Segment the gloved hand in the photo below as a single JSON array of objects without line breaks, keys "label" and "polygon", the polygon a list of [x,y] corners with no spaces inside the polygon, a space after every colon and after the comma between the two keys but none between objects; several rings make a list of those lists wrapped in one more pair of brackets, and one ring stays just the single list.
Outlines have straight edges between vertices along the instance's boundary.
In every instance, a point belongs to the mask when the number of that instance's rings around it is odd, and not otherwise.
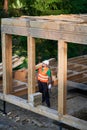
[{"label": "gloved hand", "polygon": [[48,86],[48,89],[51,89],[52,87],[52,85],[50,83]]}]

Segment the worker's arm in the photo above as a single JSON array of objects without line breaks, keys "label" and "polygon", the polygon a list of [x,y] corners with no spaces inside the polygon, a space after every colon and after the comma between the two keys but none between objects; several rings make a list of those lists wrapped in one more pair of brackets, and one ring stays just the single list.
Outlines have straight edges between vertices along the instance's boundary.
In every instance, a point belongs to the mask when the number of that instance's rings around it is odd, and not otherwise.
[{"label": "worker's arm", "polygon": [[48,84],[52,84],[52,80],[51,71],[50,68],[47,72],[48,78]]},{"label": "worker's arm", "polygon": [[52,84],[52,76],[51,76],[49,77],[48,78],[48,84]]}]

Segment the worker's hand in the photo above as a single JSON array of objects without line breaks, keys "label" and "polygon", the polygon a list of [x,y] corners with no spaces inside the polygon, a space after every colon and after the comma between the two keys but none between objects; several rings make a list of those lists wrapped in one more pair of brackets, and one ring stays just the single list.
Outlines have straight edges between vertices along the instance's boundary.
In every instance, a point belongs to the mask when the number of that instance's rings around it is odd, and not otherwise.
[{"label": "worker's hand", "polygon": [[52,85],[50,83],[48,86],[48,89],[51,89],[52,87]]}]

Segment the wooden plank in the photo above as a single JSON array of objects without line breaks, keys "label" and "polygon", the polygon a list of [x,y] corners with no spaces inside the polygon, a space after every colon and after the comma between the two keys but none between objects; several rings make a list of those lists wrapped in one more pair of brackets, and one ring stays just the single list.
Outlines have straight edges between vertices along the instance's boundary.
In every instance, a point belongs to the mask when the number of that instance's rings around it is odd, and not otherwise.
[{"label": "wooden plank", "polygon": [[83,73],[79,73],[77,74],[73,74],[68,76],[68,80],[72,80],[83,77]]},{"label": "wooden plank", "polygon": [[[62,18],[61,15],[56,15],[58,16],[43,16],[45,17],[41,16],[38,17],[34,16],[33,17],[31,16],[23,17],[23,16],[19,18],[13,18],[9,19],[11,18],[6,18],[2,19],[1,23],[3,24],[1,25],[6,25],[10,26],[8,25],[14,26],[18,26],[27,27],[32,26],[30,27],[44,28],[53,29],[57,29],[55,25],[56,23],[56,25],[59,24],[62,26],[64,26],[63,29],[65,29],[65,27],[68,31],[67,27],[68,25],[70,30],[72,28],[73,31],[73,24],[75,25],[79,23],[80,25],[80,22],[82,27],[83,23],[81,22],[85,20],[77,16],[77,18],[69,15],[62,15]],[[79,29],[79,31],[83,31],[84,33],[84,30]],[[85,30],[85,31],[87,30],[83,27]],[[77,26],[75,29],[78,28]],[[86,26],[85,24],[84,26]],[[79,27],[80,29],[80,26]]]},{"label": "wooden plank", "polygon": [[77,118],[70,115],[64,115],[61,120],[62,120],[63,123],[69,125],[70,123],[71,126],[76,128],[80,130],[86,130],[87,128],[87,121],[82,120]]},{"label": "wooden plank", "polygon": [[73,32],[69,32],[68,30],[68,32],[59,30],[52,30],[44,29],[34,28],[30,28],[29,30],[32,37],[39,38],[48,39],[52,40],[56,40],[60,39],[65,41],[74,43],[85,44],[86,46],[87,42],[87,34]]},{"label": "wooden plank", "polygon": [[[13,68],[16,68],[14,67],[18,65],[17,64],[21,65],[20,64],[23,63],[24,57],[20,57],[22,58],[18,58],[12,59]],[[1,72],[2,68],[3,64],[1,62],[0,69]],[[22,63],[20,63],[20,62],[21,62]]]},{"label": "wooden plank", "polygon": [[72,88],[77,88],[85,91],[86,90],[87,92],[87,85],[83,84],[84,83],[79,83],[71,81],[68,80],[67,82],[67,86],[74,87]]},{"label": "wooden plank", "polygon": [[[13,69],[22,64],[24,59],[24,57],[20,57],[22,58],[18,58],[12,59],[12,67]],[[0,78],[3,74],[3,69],[1,64],[0,71]]]},{"label": "wooden plank", "polygon": [[2,96],[4,95],[0,93],[0,99],[1,99],[8,102],[23,108],[34,112],[39,114],[50,118],[55,120],[60,121],[63,123],[73,127],[78,128],[76,129],[86,130],[87,126],[87,121],[82,120],[72,116],[68,115],[66,115],[60,116],[60,113],[59,113],[55,110],[48,108],[44,106],[38,105],[40,106],[34,107],[29,103],[28,104],[27,100],[23,99],[22,98],[11,95],[7,94],[9,95],[6,95]]},{"label": "wooden plank", "polygon": [[81,74],[82,73],[83,74],[87,72],[87,66],[82,64],[74,63],[69,62],[71,63],[69,63],[68,61],[68,65],[67,69],[68,67],[68,72],[71,71],[72,71],[72,75],[69,74],[68,73],[68,77],[74,76],[73,75],[74,73],[74,75],[77,74]]},{"label": "wooden plank", "polygon": [[[14,61],[18,59],[18,56],[16,55],[14,56],[12,56],[12,62],[16,62]],[[3,65],[1,61],[0,66],[0,68],[2,68],[2,64]]]},{"label": "wooden plank", "polygon": [[60,40],[58,43],[58,112],[64,115],[65,113],[66,115],[66,91],[67,77],[67,43],[63,41]]},{"label": "wooden plank", "polygon": [[76,63],[80,64],[84,64],[83,65],[86,63],[87,65],[87,58],[82,58],[84,59],[77,60]]},{"label": "wooden plank", "polygon": [[[85,36],[87,33],[87,25],[77,24],[73,24],[65,22],[54,22],[40,21],[30,21],[30,22],[31,25],[27,26],[29,23],[28,21],[27,23],[26,21],[25,26],[18,26],[14,25],[15,23],[13,24],[13,25],[9,23],[9,25],[7,24],[3,24],[1,25],[2,31],[4,34],[5,32],[11,34],[15,34],[17,30],[17,35],[19,31],[19,35],[23,35],[23,32],[20,31],[24,30],[25,31],[25,35],[24,36],[29,34],[28,31],[29,33],[29,28],[33,29],[33,28],[37,29],[46,30],[52,30],[61,32],[65,32],[69,34],[69,33],[72,34],[75,32],[75,34],[83,34],[83,32]],[[20,19],[19,22],[20,24]],[[15,22],[15,20],[13,21]]]},{"label": "wooden plank", "polygon": [[31,20],[23,18],[19,17],[20,18],[2,18],[1,23],[3,25],[13,26],[24,27],[29,27],[30,26],[29,21]]},{"label": "wooden plank", "polygon": [[87,55],[81,55],[83,56],[72,57],[74,58],[69,58],[68,60],[69,64],[71,62],[75,62],[80,60],[84,60],[82,59],[87,58]]},{"label": "wooden plank", "polygon": [[68,70],[77,71],[79,72],[83,72],[87,70],[87,66],[82,64],[74,63],[69,63],[68,61]]},{"label": "wooden plank", "polygon": [[84,67],[79,65],[79,66],[72,68],[73,71],[82,72],[87,71],[87,66]]},{"label": "wooden plank", "polygon": [[35,92],[35,42],[34,37],[33,39],[30,35],[30,37],[27,37],[27,41],[28,51],[28,102],[29,100],[29,95]]},{"label": "wooden plank", "polygon": [[81,33],[85,32],[86,35],[87,32],[87,25],[85,24],[86,25],[82,24],[78,24],[77,22],[77,24],[73,22],[72,23],[68,23],[68,21],[54,21],[56,20],[52,21],[41,20],[33,21],[31,19],[30,24],[30,28],[36,28],[43,29],[54,30],[58,31],[56,30],[63,31],[70,32],[74,33],[72,32]]},{"label": "wooden plank", "polygon": [[[19,96],[24,95],[28,93],[28,84],[27,83],[16,80],[14,80],[13,83],[13,90],[11,94],[17,96]],[[15,85],[14,86],[14,84],[15,84]]]},{"label": "wooden plank", "polygon": [[80,14],[80,15],[71,14],[67,15],[63,14],[65,15],[60,14],[62,15],[56,15],[42,16],[22,16],[20,17],[30,19],[34,21],[35,20],[39,20],[52,21],[65,21],[70,22],[83,23],[87,22],[87,15]]},{"label": "wooden plank", "polygon": [[22,89],[19,91],[20,90],[12,92],[11,94],[16,96],[20,96],[25,95],[28,93],[28,89],[27,88],[23,88],[25,89]]},{"label": "wooden plank", "polygon": [[[78,29],[76,31],[75,29],[71,31],[70,32],[69,27],[67,27],[68,29],[68,31],[64,30],[64,29],[60,24],[60,26],[58,25],[60,29],[54,29],[42,28],[38,27],[40,28],[36,28],[30,27],[31,28],[26,27],[22,27],[12,26],[2,25],[1,27],[2,33],[13,34],[18,35],[27,36],[31,35],[32,37],[41,38],[55,40],[62,39],[60,40],[65,40],[65,41],[74,43],[87,44],[87,34],[85,30],[87,30],[86,25],[85,27],[81,25],[75,26],[76,27],[73,27]],[[81,26],[83,27],[81,28],[80,26]],[[80,27],[80,28],[76,28],[78,27]],[[79,31],[82,30],[82,32]],[[69,26],[68,24],[67,26]],[[70,27],[72,27],[71,25]],[[42,23],[41,24],[42,26]]]},{"label": "wooden plank", "polygon": [[12,34],[17,35],[25,36],[29,36],[30,34],[29,28],[27,27],[13,26],[1,25],[1,29],[2,33]]},{"label": "wooden plank", "polygon": [[87,82],[87,76],[83,76],[83,77],[78,78],[75,80],[73,81],[80,83]]},{"label": "wooden plank", "polygon": [[[84,83],[80,82],[81,83],[76,82],[73,80],[74,81],[67,80],[67,88],[68,86],[71,87],[76,88],[82,90],[86,91],[85,90],[87,91],[87,84],[83,84],[87,82],[82,82]],[[53,86],[58,86],[58,78],[54,78],[53,80],[54,80]],[[87,80],[86,79],[86,81],[87,81]]]},{"label": "wooden plank", "polygon": [[11,93],[12,89],[12,36],[7,34],[2,34],[2,54],[3,68],[3,82],[4,80],[3,85],[3,93],[6,94]]},{"label": "wooden plank", "polygon": [[22,57],[20,58],[19,58],[17,62],[13,62],[12,64],[12,68],[15,68],[23,63],[23,60],[26,58]]}]

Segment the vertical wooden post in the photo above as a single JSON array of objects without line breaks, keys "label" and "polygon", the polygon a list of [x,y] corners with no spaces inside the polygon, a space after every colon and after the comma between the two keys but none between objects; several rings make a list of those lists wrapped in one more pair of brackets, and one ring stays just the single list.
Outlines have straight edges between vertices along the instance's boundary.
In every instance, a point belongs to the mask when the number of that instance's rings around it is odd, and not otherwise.
[{"label": "vertical wooden post", "polygon": [[3,92],[4,94],[8,94],[11,93],[12,89],[12,36],[7,34],[2,34],[2,54],[3,68]]},{"label": "vertical wooden post", "polygon": [[67,75],[67,43],[61,40],[58,42],[58,112],[63,115],[66,114],[66,89]]},{"label": "vertical wooden post", "polygon": [[35,42],[34,37],[33,39],[30,35],[27,39],[28,39],[28,102],[29,100],[29,95],[35,92]]}]

